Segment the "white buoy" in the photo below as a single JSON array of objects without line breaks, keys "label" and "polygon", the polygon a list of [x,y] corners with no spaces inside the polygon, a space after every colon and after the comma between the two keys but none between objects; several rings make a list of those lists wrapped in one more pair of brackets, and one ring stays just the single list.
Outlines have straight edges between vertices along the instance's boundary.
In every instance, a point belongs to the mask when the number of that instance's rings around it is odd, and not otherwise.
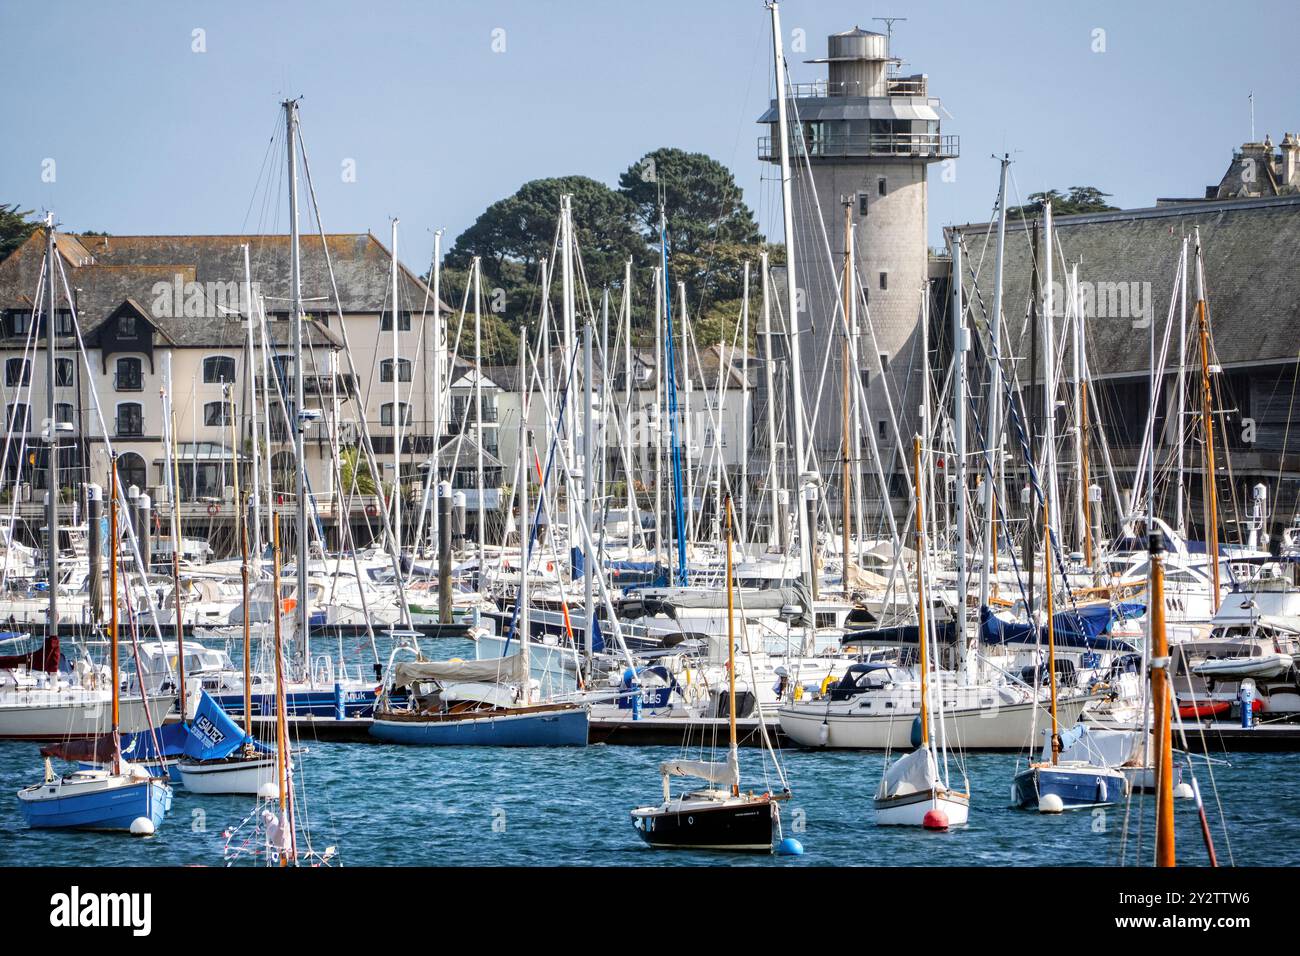
[{"label": "white buoy", "polygon": [[278,784],[274,781],[264,781],[259,787],[257,793],[258,797],[262,799],[273,799],[278,798],[279,794]]},{"label": "white buoy", "polygon": [[153,822],[150,818],[141,816],[133,820],[130,826],[130,834],[140,836],[149,836],[155,834],[155,826]]},{"label": "white buoy", "polygon": [[1039,812],[1044,813],[1061,813],[1064,809],[1063,801],[1058,794],[1048,793],[1041,796],[1039,801],[1038,808]]},{"label": "white buoy", "polygon": [[1173,796],[1178,799],[1190,799],[1194,797],[1194,792],[1191,786],[1186,783],[1180,783],[1173,789]]}]

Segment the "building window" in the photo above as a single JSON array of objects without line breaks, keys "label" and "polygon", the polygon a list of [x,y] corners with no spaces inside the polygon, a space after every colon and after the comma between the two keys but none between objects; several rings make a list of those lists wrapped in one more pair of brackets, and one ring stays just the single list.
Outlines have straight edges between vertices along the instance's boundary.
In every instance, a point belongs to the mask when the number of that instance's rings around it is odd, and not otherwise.
[{"label": "building window", "polygon": [[[397,362],[398,380],[402,382],[411,382],[412,366],[410,359],[398,358]],[[380,381],[392,383],[393,379],[393,359],[385,359],[380,362]]]},{"label": "building window", "polygon": [[19,310],[9,310],[5,315],[4,331],[7,336],[11,337],[26,336],[31,326],[31,312]]},{"label": "building window", "polygon": [[30,430],[30,407],[25,403],[17,403],[7,406],[7,430],[17,433],[22,433]]},{"label": "building window", "polygon": [[138,437],[143,435],[143,406],[138,403],[122,403],[117,406],[116,433],[117,437]]},{"label": "building window", "polygon": [[128,488],[132,486],[143,489],[146,485],[147,478],[145,461],[140,455],[132,452],[120,454],[117,461],[118,480],[121,487]]},{"label": "building window", "polygon": [[115,382],[115,390],[120,391],[141,391],[143,387],[142,364],[140,358],[128,357],[117,359]]},{"label": "building window", "polygon": [[205,358],[203,365],[203,380],[205,384],[230,383],[235,382],[235,361],[233,357],[227,356],[212,356]]},{"label": "building window", "polygon": [[[400,312],[398,315],[398,331],[410,331],[411,327],[411,317],[409,312]],[[389,312],[381,315],[381,331],[392,331],[392,314]]]},{"label": "building window", "polygon": [[56,419],[57,424],[74,424],[74,408],[72,404],[68,403],[57,403],[55,407]]},{"label": "building window", "polygon": [[868,215],[869,207],[868,193],[864,191],[859,193],[858,197],[859,217],[865,217]]},{"label": "building window", "polygon": [[74,361],[69,358],[56,358],[55,369],[55,383],[56,387],[71,387],[74,385],[75,373],[75,368]]},{"label": "building window", "polygon": [[230,406],[225,401],[215,401],[204,404],[204,426],[227,426],[231,423]]},{"label": "building window", "polygon": [[10,387],[31,385],[31,368],[29,360],[22,358],[8,358],[5,364],[5,385]]},{"label": "building window", "polygon": [[890,366],[890,359],[888,353],[880,353],[878,357],[882,373],[888,373]]},{"label": "building window", "polygon": [[878,435],[879,439],[884,440],[887,436],[887,424],[886,420],[878,420]]},{"label": "building window", "polygon": [[[381,408],[381,426],[390,427],[394,425],[393,403],[385,403]],[[411,411],[409,403],[399,403],[401,411],[401,426],[409,426],[411,422]]]},{"label": "building window", "polygon": [[860,369],[861,388],[865,391],[869,390],[871,382],[871,373],[869,369]]},{"label": "building window", "polygon": [[877,184],[879,196],[885,196],[887,192],[887,183],[885,177],[880,177]]},{"label": "building window", "polygon": [[883,271],[879,273],[879,288],[883,291],[888,289],[888,273]]},{"label": "building window", "polygon": [[122,315],[118,317],[117,330],[117,337],[120,339],[132,339],[136,337],[137,333],[137,320],[135,315]]}]

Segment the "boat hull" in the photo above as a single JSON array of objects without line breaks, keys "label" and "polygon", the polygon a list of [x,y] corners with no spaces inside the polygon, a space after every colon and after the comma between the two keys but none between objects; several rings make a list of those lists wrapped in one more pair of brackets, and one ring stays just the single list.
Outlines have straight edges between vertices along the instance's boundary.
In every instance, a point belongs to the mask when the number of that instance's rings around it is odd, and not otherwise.
[{"label": "boat hull", "polygon": [[211,761],[180,760],[176,765],[183,784],[188,791],[205,794],[230,794],[257,795],[262,784],[276,780],[276,757],[263,755],[252,759],[217,760]]},{"label": "boat hull", "polygon": [[929,789],[901,796],[874,799],[875,824],[885,826],[924,826],[926,815],[932,810],[941,810],[946,816],[950,827],[967,825],[969,813],[969,795],[943,790]]},{"label": "boat hull", "polygon": [[[34,690],[0,695],[0,739],[17,739],[39,741],[55,741],[103,736],[112,730],[111,692],[57,691]],[[158,725],[174,707],[175,697],[150,697],[147,717],[144,698],[127,696],[119,701],[119,730],[123,735],[149,730],[149,715]]]},{"label": "boat hull", "polygon": [[1125,796],[1128,789],[1127,777],[1120,771],[1112,768],[1084,766],[1080,767],[1036,766],[1021,771],[1015,776],[1013,784],[1013,803],[1020,808],[1037,809],[1041,798],[1050,794],[1060,798],[1063,809],[1085,809],[1119,803]]},{"label": "boat hull", "polygon": [[[800,746],[845,749],[905,750],[912,748],[914,713],[864,713],[850,709],[833,711],[814,705],[787,705],[777,711],[782,731]],[[1003,705],[997,708],[976,708],[946,711],[943,719],[947,742],[964,750],[1025,750],[1033,741],[1034,711],[1042,703],[1025,702]],[[1087,701],[1085,697],[1063,700],[1057,708],[1063,725],[1077,721]]]},{"label": "boat hull", "polygon": [[638,809],[632,812],[634,824],[644,842],[651,847],[666,849],[705,849],[762,852],[771,852],[775,814],[773,803],[769,798],[735,803],[722,803],[713,807],[694,805],[688,802],[672,801],[659,807]]},{"label": "boat hull", "polygon": [[79,788],[45,784],[19,792],[20,807],[28,827],[36,828],[64,828],[129,831],[133,822],[142,817],[151,820],[155,828],[161,824],[171,805],[173,791],[161,779],[151,778],[111,786]]},{"label": "boat hull", "polygon": [[535,707],[450,716],[439,715],[426,718],[378,714],[370,728],[371,735],[381,740],[393,743],[429,746],[489,746],[514,747],[587,746],[589,713],[586,707],[574,705],[545,705]]},{"label": "boat hull", "polygon": [[[289,716],[338,717],[339,696],[332,686],[322,686],[312,689],[286,691],[286,712]],[[349,718],[365,718],[373,716],[378,694],[376,686],[347,684],[341,688],[343,716]],[[223,710],[232,716],[243,716],[244,696],[242,691],[211,694]],[[258,692],[251,695],[253,716],[267,716],[276,714],[275,694]]]}]

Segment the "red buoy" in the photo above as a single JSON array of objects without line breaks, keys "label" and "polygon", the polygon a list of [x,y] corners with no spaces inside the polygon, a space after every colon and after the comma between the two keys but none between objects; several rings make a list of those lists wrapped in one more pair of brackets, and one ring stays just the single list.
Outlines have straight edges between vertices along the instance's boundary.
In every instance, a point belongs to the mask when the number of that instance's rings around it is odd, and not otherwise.
[{"label": "red buoy", "polygon": [[949,820],[947,815],[942,809],[934,808],[926,812],[923,821],[923,827],[928,830],[947,830],[949,827]]}]

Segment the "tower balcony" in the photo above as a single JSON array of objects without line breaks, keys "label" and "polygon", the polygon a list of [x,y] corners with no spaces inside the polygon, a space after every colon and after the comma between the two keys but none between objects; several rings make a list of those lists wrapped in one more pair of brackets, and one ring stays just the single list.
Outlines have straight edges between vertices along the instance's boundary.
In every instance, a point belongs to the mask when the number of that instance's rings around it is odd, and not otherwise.
[{"label": "tower balcony", "polygon": [[[805,137],[802,141],[791,135],[789,150],[793,161],[805,153],[812,159],[866,159],[883,158],[922,159],[933,161],[955,158],[959,155],[959,136],[939,133],[912,133],[890,132],[843,136],[823,139]],[[774,162],[780,161],[779,148],[771,135],[758,138],[757,153],[760,160]]]}]

